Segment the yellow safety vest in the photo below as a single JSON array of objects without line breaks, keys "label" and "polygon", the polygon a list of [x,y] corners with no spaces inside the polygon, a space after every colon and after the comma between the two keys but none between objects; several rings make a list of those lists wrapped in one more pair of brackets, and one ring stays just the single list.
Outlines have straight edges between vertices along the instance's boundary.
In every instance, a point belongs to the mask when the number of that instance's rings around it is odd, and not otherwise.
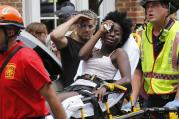
[{"label": "yellow safety vest", "polygon": [[132,33],[133,36],[138,46],[139,48],[140,46],[141,38],[139,34],[137,32],[135,33],[136,32]]},{"label": "yellow safety vest", "polygon": [[136,30],[136,31],[132,33],[133,36],[138,46],[139,47],[140,47],[141,41],[141,35],[143,30],[144,30],[142,26],[137,29]]},{"label": "yellow safety vest", "polygon": [[[179,62],[177,61],[179,57],[178,55],[179,53],[179,34],[175,32],[179,31],[179,22],[177,21],[175,21],[175,22],[171,28],[164,34],[165,42],[163,48],[159,54],[155,59],[154,54],[154,49],[152,42],[153,44],[152,37],[152,31],[153,27],[151,23],[148,23],[148,24],[142,34],[142,39],[140,48],[141,50],[141,56],[142,70],[144,74],[144,88],[147,94],[167,94],[175,92],[174,89],[173,84],[176,83],[175,85],[177,85],[179,82]],[[148,37],[148,41],[146,35],[146,33]],[[178,36],[178,39],[175,37]],[[148,42],[150,41],[151,43]]]}]

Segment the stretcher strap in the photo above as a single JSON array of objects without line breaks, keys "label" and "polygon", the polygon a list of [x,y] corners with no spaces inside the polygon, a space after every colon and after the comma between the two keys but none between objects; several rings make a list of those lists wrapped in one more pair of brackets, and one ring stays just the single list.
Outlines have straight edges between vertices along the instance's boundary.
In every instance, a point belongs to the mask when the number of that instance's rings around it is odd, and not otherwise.
[{"label": "stretcher strap", "polygon": [[94,97],[92,97],[91,100],[92,106],[93,104],[94,114],[94,119],[104,119],[104,113],[102,111],[100,106],[98,102],[98,99]]},{"label": "stretcher strap", "polygon": [[95,95],[88,92],[82,90],[82,91],[79,92],[80,94],[86,97],[90,97],[89,101],[88,99],[86,103],[89,102],[93,105],[94,115],[94,119],[104,119],[104,115],[103,111],[102,111],[100,106],[98,102],[98,98],[95,96],[93,96]]}]

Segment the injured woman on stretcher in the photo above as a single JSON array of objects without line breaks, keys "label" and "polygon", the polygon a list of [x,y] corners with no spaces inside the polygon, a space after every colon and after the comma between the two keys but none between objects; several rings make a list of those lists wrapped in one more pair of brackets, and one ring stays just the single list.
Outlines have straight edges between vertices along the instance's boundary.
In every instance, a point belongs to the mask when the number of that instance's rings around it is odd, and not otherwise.
[{"label": "injured woman on stretcher", "polygon": [[[100,28],[95,34],[81,49],[79,53],[79,57],[83,60],[82,69],[82,74],[76,78],[74,83],[69,86],[65,88],[63,92],[59,94],[59,98],[62,103],[67,114],[69,118],[73,117],[74,118],[81,118],[81,114],[80,109],[83,108],[84,110],[84,116],[87,117],[92,116],[100,113],[96,113],[97,109],[93,109],[97,107],[104,111],[106,110],[105,105],[102,101],[103,101],[103,97],[107,91],[113,91],[115,87],[114,84],[125,85],[130,84],[131,80],[131,75],[135,68],[138,62],[138,48],[135,43],[134,39],[129,38],[131,31],[131,27],[132,25],[131,20],[126,18],[126,13],[122,13],[115,11],[107,14],[102,23]],[[108,95],[109,108],[114,105],[123,97],[124,93],[114,93]],[[90,103],[84,103],[82,100],[84,97],[93,96],[93,95],[99,98],[98,99],[99,106],[95,106]],[[100,38],[102,44],[100,49],[93,48]],[[119,75],[117,80],[113,80],[116,75],[119,71]],[[128,60],[134,58],[132,62]],[[126,46],[127,44],[127,48],[123,48]],[[127,52],[124,50],[125,49],[127,50]]]}]

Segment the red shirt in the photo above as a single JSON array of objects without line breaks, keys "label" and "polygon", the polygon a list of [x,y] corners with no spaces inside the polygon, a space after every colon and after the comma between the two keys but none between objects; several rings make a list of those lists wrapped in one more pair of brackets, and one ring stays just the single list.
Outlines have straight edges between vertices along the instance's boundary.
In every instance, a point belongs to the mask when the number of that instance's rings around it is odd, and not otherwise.
[{"label": "red shirt", "polygon": [[[36,52],[32,49],[26,47],[21,49],[15,54],[6,66],[3,71],[0,75],[0,119],[24,119],[27,117],[34,117],[43,116],[48,114],[48,110],[45,105],[45,101],[44,97],[40,95],[39,91],[43,86],[43,85],[47,83],[51,83],[48,72],[45,69],[43,65],[42,61]],[[0,67],[4,61],[7,57],[14,49],[16,47],[23,44],[21,43],[23,42],[18,42],[17,45],[13,46],[8,52],[4,54],[0,54]]]}]

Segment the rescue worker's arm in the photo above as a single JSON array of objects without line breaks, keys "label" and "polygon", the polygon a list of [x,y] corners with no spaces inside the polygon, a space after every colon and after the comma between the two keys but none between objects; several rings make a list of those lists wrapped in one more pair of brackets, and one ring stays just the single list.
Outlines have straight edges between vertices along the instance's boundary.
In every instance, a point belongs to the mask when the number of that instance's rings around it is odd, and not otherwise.
[{"label": "rescue worker's arm", "polygon": [[132,87],[132,91],[131,95],[134,103],[136,103],[137,100],[139,95],[142,88],[143,83],[142,72],[140,69],[136,69],[134,73],[133,78],[131,82]]},{"label": "rescue worker's arm", "polygon": [[[175,82],[173,86],[175,87],[174,88],[176,91],[175,99],[173,101],[169,102],[164,106],[167,107],[175,107],[179,108],[179,83],[178,81],[178,86]],[[179,52],[179,48],[178,47],[177,52]],[[177,39],[179,39],[178,35],[177,34]],[[179,54],[178,57],[179,58]],[[179,59],[177,60],[179,61]],[[179,80],[179,79],[178,78],[178,80]]]},{"label": "rescue worker's arm", "polygon": [[55,92],[53,88],[52,89],[52,84],[46,84],[40,89],[40,93],[44,96],[48,103],[51,109],[51,110],[53,113],[55,117],[55,119],[67,119],[65,112],[61,104],[58,100]]},{"label": "rescue worker's arm", "polygon": [[[179,100],[179,81],[178,81],[178,85],[176,85],[177,86],[176,88],[177,88],[177,92],[175,97],[175,100]],[[177,65],[179,63],[179,45],[177,46],[177,53],[178,53]],[[179,40],[179,33],[177,33],[176,38],[177,40]],[[179,79],[178,79],[179,80]]]},{"label": "rescue worker's arm", "polygon": [[177,88],[176,91],[177,89],[176,95],[174,100],[167,103],[164,107],[173,108],[179,108],[179,83],[176,88]]},{"label": "rescue worker's arm", "polygon": [[[175,87],[174,87],[177,92],[176,92],[175,100],[179,100],[179,81],[178,81],[178,85],[177,84],[175,84]],[[178,53],[178,55],[177,55],[177,64],[179,63],[179,45],[177,45],[177,53]],[[176,34],[176,37],[175,40],[179,40],[179,33]],[[178,80],[179,80],[179,79]]]},{"label": "rescue worker's arm", "polygon": [[66,39],[65,35],[72,25],[76,23],[79,19],[92,19],[87,16],[80,14],[79,14],[75,16],[70,19],[66,22],[60,25],[50,33],[51,40],[55,43],[56,47],[59,49],[66,47],[68,42],[67,37]]},{"label": "rescue worker's arm", "polygon": [[175,98],[175,100],[179,100],[179,83],[178,85],[177,92]]}]

